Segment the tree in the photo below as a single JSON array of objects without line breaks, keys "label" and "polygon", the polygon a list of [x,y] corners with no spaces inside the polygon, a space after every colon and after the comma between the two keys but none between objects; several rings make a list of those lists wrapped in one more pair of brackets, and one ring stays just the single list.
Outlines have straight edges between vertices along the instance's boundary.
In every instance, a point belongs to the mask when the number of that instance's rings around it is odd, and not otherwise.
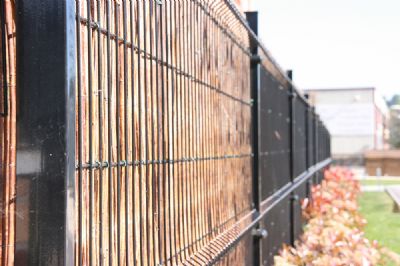
[{"label": "tree", "polygon": [[387,101],[388,106],[399,105],[400,105],[400,95],[398,94],[394,94],[396,95],[393,95],[391,99]]},{"label": "tree", "polygon": [[392,107],[390,113],[390,117],[389,128],[390,132],[389,139],[389,143],[391,146],[391,148],[400,149],[400,109],[398,105],[392,105]]}]

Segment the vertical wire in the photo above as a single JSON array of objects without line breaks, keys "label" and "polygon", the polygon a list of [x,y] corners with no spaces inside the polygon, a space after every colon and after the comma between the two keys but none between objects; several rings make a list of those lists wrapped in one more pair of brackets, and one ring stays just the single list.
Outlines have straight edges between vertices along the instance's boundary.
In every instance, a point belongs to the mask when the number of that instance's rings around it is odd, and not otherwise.
[{"label": "vertical wire", "polygon": [[[189,164],[188,176],[190,177],[189,189],[190,209],[190,223],[189,227],[191,232],[190,237],[190,247],[188,251],[189,255],[193,254],[194,248],[194,242],[196,238],[195,229],[196,231],[194,216],[195,200],[193,196],[194,184],[194,169],[197,165],[197,162],[193,162],[195,163]],[[196,156],[194,153],[194,125],[194,101],[193,101],[195,93],[194,84],[191,79],[188,79],[188,89],[190,92],[188,99],[189,112],[188,123],[189,131],[188,142],[189,155],[192,159]],[[188,2],[186,16],[187,14],[187,28],[189,29],[188,33],[191,36],[189,45],[188,46],[189,53],[188,62],[188,72],[194,76],[195,75],[193,67],[193,54],[194,56],[193,46],[194,40],[192,18],[193,20],[192,5],[192,1]]]},{"label": "vertical wire", "polygon": [[[182,133],[181,129],[182,125],[182,121],[180,121],[182,118],[182,76],[175,72],[178,80],[177,93],[177,123],[176,127],[177,131],[177,156],[179,159],[182,155]],[[181,221],[182,216],[181,211],[182,207],[181,198],[182,194],[181,193],[181,175],[182,163],[177,163],[177,174],[176,178],[177,182],[177,203],[178,219],[179,247],[179,251],[184,244],[184,240],[183,233],[184,225],[182,219]],[[181,23],[180,6],[179,3],[175,9],[175,19],[177,23],[178,40],[177,41],[179,50],[182,48],[181,43]],[[182,69],[181,62],[182,57],[178,55],[177,45],[176,50],[175,56],[179,58],[176,61],[177,68],[181,70]],[[179,253],[180,261],[181,262],[183,261],[182,252]]]},{"label": "vertical wire", "polygon": [[[158,263],[156,260],[155,265],[159,265],[162,260],[162,251],[161,228],[161,195],[165,196],[161,191],[163,186],[162,186],[160,178],[161,173],[164,174],[164,171],[160,169],[164,167],[164,156],[162,156],[162,145],[164,133],[164,106],[163,97],[164,81],[163,70],[163,66],[159,67],[158,62],[156,65],[156,91],[157,107],[159,103],[159,91],[161,87],[161,112],[157,111],[158,136],[157,139],[157,157],[160,162],[157,166],[158,171],[157,174],[157,218],[158,228],[157,226],[158,250],[157,252],[158,256]],[[162,30],[162,12],[160,7],[160,14],[158,14],[158,6],[156,5],[154,9],[155,37],[155,48],[156,58],[163,61],[162,42],[162,34],[161,32],[161,39],[158,32]],[[159,85],[159,70],[161,70],[161,85]],[[159,57],[159,46],[161,49],[161,57]]]},{"label": "vertical wire", "polygon": [[[89,105],[88,103],[89,113],[89,117],[88,121],[89,127],[89,135],[88,139],[89,143],[89,164],[92,165],[93,163],[93,130],[92,126],[93,122],[93,117],[92,80],[92,44],[91,37],[92,33],[91,22],[91,0],[87,0],[87,21],[88,19],[87,28],[88,55],[88,97]],[[93,205],[94,201],[93,194],[93,182],[94,176],[93,169],[94,168],[90,167],[89,172],[89,265],[92,265],[93,261]]]},{"label": "vertical wire", "polygon": [[[202,134],[203,139],[204,151],[204,157],[210,156],[210,149],[209,130],[211,130],[211,122],[209,118],[209,109],[212,103],[209,95],[212,92],[202,86],[203,94],[203,103],[200,105],[204,108],[203,115],[203,124],[204,129]],[[202,181],[203,201],[203,217],[204,235],[207,236],[204,240],[204,245],[206,245],[208,241],[208,213],[207,214],[208,206],[208,192],[205,188],[207,183],[207,174],[209,170],[209,162],[205,160],[204,167],[202,177]],[[205,29],[208,29],[207,18],[202,10],[203,36],[201,37],[205,38],[203,45],[203,71],[202,80],[207,83],[207,71],[208,63],[207,61],[209,40],[208,39],[208,31],[205,37]]]},{"label": "vertical wire", "polygon": [[[186,204],[187,214],[187,224],[188,232],[187,243],[190,247],[187,249],[187,258],[190,256],[192,248],[191,244],[193,240],[192,233],[192,215],[191,217],[192,209],[192,200],[191,193],[192,176],[189,172],[194,164],[194,163],[187,163],[186,169],[186,173],[188,182],[186,182],[186,198],[187,206]],[[186,144],[185,144],[187,156],[188,158],[192,158],[191,153],[190,142],[190,138],[192,130],[190,120],[191,122],[191,110],[190,99],[192,95],[191,84],[189,77],[186,77],[186,129],[185,128],[186,136]],[[189,55],[185,57],[185,65],[186,73],[192,74],[190,67],[190,61],[191,55],[190,44],[192,41],[192,35],[190,34],[189,21],[189,0],[185,4],[185,20],[186,36],[190,36],[189,42],[185,42],[187,51]]]},{"label": "vertical wire", "polygon": [[[194,162],[189,169],[189,174],[191,177],[191,181],[189,190],[189,194],[191,199],[190,213],[191,243],[189,251],[189,256],[195,253],[195,249],[197,244],[197,238],[196,213],[196,207],[197,201],[195,195],[195,186],[196,178],[195,171],[199,164],[198,162]],[[195,133],[197,125],[196,124],[195,106],[196,88],[193,78],[189,78],[189,86],[190,90],[189,101],[189,109],[190,113],[189,118],[189,122],[190,132],[188,142],[189,140],[189,156],[193,158],[198,157],[195,151],[195,142],[196,140]],[[196,77],[195,69],[194,65],[195,59],[195,54],[194,45],[196,38],[196,30],[193,23],[195,14],[193,8],[193,2],[189,1],[187,14],[190,16],[187,23],[191,37],[189,46],[190,56],[188,59],[188,71],[191,73],[192,77]]]},{"label": "vertical wire", "polygon": [[[139,142],[138,149],[139,159],[142,160],[142,128],[141,128],[143,120],[142,117],[142,87],[141,80],[141,45],[140,36],[141,38],[140,31],[140,24],[141,20],[140,13],[139,1],[138,0],[137,15],[137,26],[138,48],[138,88],[138,101],[139,123]],[[142,217],[143,213],[142,199],[143,195],[142,177],[143,170],[143,166],[141,163],[139,166],[139,218],[139,229],[140,247],[139,251],[140,255],[140,265],[143,265],[143,260],[144,256],[143,247],[144,240],[142,230],[143,232],[143,221]]]},{"label": "vertical wire", "polygon": [[[200,136],[201,146],[201,154],[203,158],[207,156],[207,151],[208,149],[206,141],[206,129],[207,129],[205,116],[206,114],[206,99],[208,91],[204,90],[202,85],[199,85],[199,90],[201,95],[201,99],[199,105],[203,108],[200,108],[201,118]],[[205,173],[207,169],[207,161],[203,161],[201,170],[199,178],[200,180],[200,200],[201,218],[202,235],[206,235],[206,196],[204,187],[205,177]],[[203,82],[205,79],[205,59],[204,55],[206,40],[204,40],[205,16],[202,10],[200,10],[200,25],[199,29],[200,41],[199,39],[200,45],[201,54],[200,61],[200,78]],[[202,238],[202,246],[206,245],[206,238]]]},{"label": "vertical wire", "polygon": [[[186,182],[186,200],[185,198],[186,205],[186,209],[187,217],[186,221],[187,225],[187,244],[190,248],[186,249],[187,259],[190,255],[192,240],[192,227],[191,223],[192,221],[191,217],[192,203],[192,198],[190,193],[190,189],[192,181],[192,177],[190,174],[191,165],[195,164],[190,162],[186,164],[186,175],[185,179],[189,181]],[[190,134],[192,130],[190,123],[191,107],[189,104],[189,99],[192,94],[190,89],[190,81],[188,77],[185,77],[186,83],[186,104],[185,108],[186,114],[185,116],[186,120],[186,124],[184,132],[186,133],[185,141],[186,153],[186,158],[191,158],[190,147]],[[185,11],[184,9],[185,27],[186,30],[185,35],[190,36],[188,42],[184,42],[186,46],[186,50],[189,55],[185,57],[185,72],[191,74],[189,66],[189,58],[191,57],[190,44],[192,40],[192,36],[189,32],[188,22],[189,18],[189,1],[185,1]]]},{"label": "vertical wire", "polygon": [[[211,144],[211,149],[210,156],[216,155],[218,144],[217,146],[217,142],[220,136],[216,126],[217,120],[216,118],[219,118],[219,106],[215,107],[215,103],[218,99],[218,95],[215,91],[211,91],[211,101],[214,104],[211,106],[210,119],[213,123],[211,128],[214,129],[209,133],[209,137],[212,139]],[[208,24],[210,29],[211,29],[209,42],[208,57],[210,68],[207,72],[207,83],[214,86],[212,78],[212,71],[214,71],[214,62],[212,58],[213,54],[215,34],[215,28],[210,18],[208,18]],[[212,190],[209,194],[208,205],[208,209],[211,213],[210,216],[209,229],[210,237],[209,241],[211,241],[216,232],[213,229],[216,220],[215,207],[214,209],[215,201],[215,196],[213,195],[216,189],[214,185]],[[210,161],[210,169],[214,169],[214,173],[210,171],[208,173],[208,180],[207,184],[210,184],[218,178],[219,172],[217,167],[219,162],[215,161]],[[209,12],[211,12],[210,7],[211,3],[208,3],[207,6]]]},{"label": "vertical wire", "polygon": [[[181,249],[187,246],[187,220],[186,213],[187,201],[185,193],[185,189],[187,185],[185,174],[185,170],[188,163],[182,161],[180,169],[180,178],[179,183],[181,187],[181,210],[182,238]],[[181,151],[180,158],[186,158],[185,141],[186,130],[185,129],[186,115],[185,117],[186,110],[185,101],[186,95],[185,86],[186,81],[186,77],[180,74],[180,101],[181,99],[180,108],[180,119],[181,123],[180,130],[180,142]],[[183,18],[184,16],[184,3],[187,1],[183,1],[179,6],[179,26],[180,32],[179,37],[180,41],[180,50],[187,52],[185,49],[183,39],[185,27]],[[179,56],[179,69],[184,72],[185,72],[184,58],[187,56]],[[185,252],[180,252],[184,261],[185,259]]]},{"label": "vertical wire", "polygon": [[[167,168],[168,168],[167,179],[166,183],[168,196],[165,201],[166,202],[165,206],[169,205],[168,206],[168,227],[170,232],[172,227],[173,222],[171,218],[171,182],[172,164],[170,164],[170,160],[173,158],[171,151],[172,146],[171,141],[171,130],[172,126],[171,124],[172,114],[172,110],[170,113],[170,107],[173,107],[170,104],[170,97],[169,90],[172,94],[173,83],[169,81],[171,72],[171,80],[173,76],[170,69],[166,69],[166,79],[167,83],[166,85],[167,91],[166,95],[167,95],[167,133],[168,145],[164,145],[167,150],[164,151],[168,159],[168,163]],[[166,38],[165,42],[166,52],[166,63],[171,64],[169,57],[172,53],[172,33],[171,12],[171,8],[172,2],[169,2],[169,4],[166,4],[165,15],[165,32]],[[165,244],[169,239],[169,257],[171,258],[173,253],[172,249],[173,245],[173,234],[170,234],[167,238],[167,230],[165,230],[164,234]],[[167,249],[166,247],[165,252],[165,258],[168,258]],[[174,261],[171,259],[171,263]]]},{"label": "vertical wire", "polygon": [[120,163],[121,159],[121,154],[120,131],[120,116],[121,118],[120,109],[120,73],[119,69],[120,65],[119,58],[119,21],[120,23],[119,12],[120,4],[116,1],[114,5],[115,9],[115,36],[116,34],[115,43],[116,47],[115,49],[116,63],[115,67],[116,93],[116,145],[117,155],[116,153],[117,159],[117,190],[116,188],[117,196],[117,262],[120,266],[121,252],[120,248],[121,244],[120,240],[121,236],[120,234],[121,226],[121,191],[120,192],[121,185],[121,171],[122,171]]},{"label": "vertical wire", "polygon": [[[107,108],[108,130],[108,159],[109,163],[113,162],[112,161],[112,100],[112,82],[111,57],[111,38],[110,29],[111,31],[110,22],[110,0],[107,0],[106,5],[106,18],[107,40],[106,46],[107,50],[107,84],[108,104]],[[109,214],[108,213],[109,222],[108,220],[109,226],[109,265],[113,264],[113,216],[113,170],[110,164],[109,166],[108,169],[108,191],[108,200]]]},{"label": "vertical wire", "polygon": [[[156,254],[155,250],[156,236],[156,229],[154,216],[156,207],[155,204],[155,191],[154,191],[156,187],[155,182],[155,175],[156,165],[149,165],[151,175],[149,191],[151,187],[151,193],[150,197],[151,203],[149,206],[150,220],[151,222],[148,227],[152,229],[151,235],[152,235],[153,259],[153,263],[156,264]],[[151,122],[151,160],[155,160],[155,147],[156,143],[154,129],[155,125],[158,121],[154,118],[154,110],[156,107],[154,96],[154,70],[153,63],[152,59],[149,60],[150,68],[150,117],[149,121]],[[154,38],[153,34],[154,30],[152,19],[154,15],[153,12],[153,1],[149,1],[149,48],[150,48],[149,53],[150,58],[153,58]],[[151,253],[148,253],[149,258]]]},{"label": "vertical wire", "polygon": [[[134,57],[135,51],[133,47],[134,41],[134,24],[133,26],[134,15],[133,0],[130,0],[130,34],[132,46],[131,49],[131,102],[132,106],[131,113],[132,142],[131,140],[132,150],[132,161],[135,162],[136,160],[136,144],[135,140],[136,136],[135,123],[135,107],[134,86],[135,82],[134,77],[135,77],[134,66]],[[132,164],[132,178],[131,176],[132,182],[132,235],[133,241],[132,239],[133,249],[133,265],[136,266],[136,228],[135,209],[136,194],[135,189],[136,191],[135,184],[135,171],[134,164]]]},{"label": "vertical wire", "polygon": [[[170,156],[170,160],[175,160],[175,118],[176,114],[175,107],[175,99],[176,79],[175,74],[172,70],[171,72],[172,85],[171,92],[171,110],[172,114],[171,121],[172,125],[171,134],[170,151],[171,149]],[[173,27],[176,23],[175,19],[176,15],[175,13],[176,5],[175,7],[176,2],[171,1],[171,5],[174,5],[170,9],[170,29],[172,34],[173,30],[173,35],[171,34],[171,65],[175,65],[176,59],[174,61],[174,57],[176,54],[176,31]],[[176,233],[176,215],[175,196],[176,193],[175,188],[175,165],[171,162],[171,171],[170,180],[172,180],[172,186],[170,186],[172,190],[170,200],[171,201],[170,206],[170,210],[172,213],[172,220],[174,231]],[[179,235],[178,233],[172,234],[173,238],[173,249],[171,249],[171,256],[176,252],[177,248],[177,239]],[[178,262],[178,260],[175,256],[175,261]],[[172,44],[175,43],[175,45]]]},{"label": "vertical wire", "polygon": [[123,80],[124,78],[124,134],[125,154],[124,158],[125,162],[125,182],[124,180],[125,189],[124,193],[125,193],[125,239],[125,262],[127,266],[129,265],[129,187],[128,183],[129,179],[129,169],[128,165],[129,149],[129,145],[128,138],[129,140],[128,131],[128,70],[128,64],[127,59],[128,61],[127,48],[127,12],[126,1],[128,0],[123,0],[123,50],[124,64],[123,62],[124,75]]},{"label": "vertical wire", "polygon": [[79,211],[78,224],[79,233],[78,240],[78,261],[79,265],[82,265],[83,254],[82,244],[83,228],[82,223],[82,210],[83,212],[82,203],[82,183],[83,175],[82,171],[83,147],[82,120],[82,97],[81,62],[81,41],[80,34],[81,36],[80,23],[80,0],[76,0],[76,12],[77,16],[76,25],[76,41],[77,49],[77,71],[78,76],[77,80],[78,98],[78,136],[79,140],[78,151],[78,158],[79,164],[78,177],[79,181],[78,188],[78,194],[79,200],[78,207]]},{"label": "vertical wire", "polygon": [[[198,162],[194,164],[192,173],[193,175],[192,194],[195,200],[195,202],[193,206],[194,210],[193,215],[195,226],[195,244],[192,251],[194,253],[198,251],[199,247],[199,241],[196,240],[200,237],[200,230],[199,226],[200,222],[198,212],[199,214],[198,181],[198,170],[201,164],[202,163]],[[192,83],[193,91],[194,92],[192,100],[193,110],[193,120],[192,139],[193,137],[192,146],[192,152],[194,157],[200,157],[199,151],[198,136],[199,121],[198,112],[199,105],[198,101],[199,93],[199,89],[196,82],[193,79]],[[196,7],[193,1],[190,2],[192,12],[191,17],[191,23],[190,27],[193,35],[192,40],[192,67],[193,77],[197,79],[198,77],[197,69],[196,65],[197,53],[197,35],[199,27],[196,22],[198,13],[197,15]]]},{"label": "vertical wire", "polygon": [[[206,103],[208,107],[208,117],[210,125],[208,128],[208,137],[209,147],[208,156],[213,156],[215,146],[214,142],[216,141],[215,122],[214,117],[216,108],[214,107],[215,101],[215,96],[214,91],[209,91],[209,101]],[[212,34],[212,25],[211,20],[208,16],[207,21],[207,29],[209,29],[207,51],[207,58],[208,68],[206,72],[206,83],[212,85],[210,73],[211,73],[212,69],[211,51],[212,47],[212,38],[214,37]],[[214,186],[207,192],[207,201],[206,210],[208,213],[208,242],[212,241],[213,233],[212,229],[213,223],[213,217],[214,217],[212,205],[213,194],[214,190]],[[212,180],[212,176],[218,173],[214,167],[214,161],[208,161],[208,170],[206,173],[206,184],[211,184]],[[207,7],[209,10],[209,3],[207,3]]]},{"label": "vertical wire", "polygon": [[[101,42],[102,44],[102,39],[100,30],[97,31],[98,43],[98,90],[99,96],[98,94],[99,115],[98,119],[99,127],[99,141],[99,161],[101,165],[103,158],[103,143],[102,139],[103,135],[103,110],[102,106],[103,102],[102,74],[102,47]],[[103,171],[101,167],[99,169],[99,214],[100,218],[99,219],[100,247],[99,251],[100,261],[100,266],[103,264],[103,229],[103,207],[102,203],[103,199]],[[98,27],[101,28],[101,11],[100,13],[101,5],[101,1],[97,0],[97,19]]]},{"label": "vertical wire", "polygon": [[[187,245],[186,240],[186,227],[187,229],[185,210],[185,197],[184,193],[186,182],[183,182],[184,178],[184,170],[186,167],[187,162],[181,162],[180,165],[179,170],[178,185],[180,186],[179,191],[180,195],[179,200],[180,207],[179,224],[182,225],[180,232],[182,238],[180,244],[180,251]],[[185,122],[185,102],[184,104],[185,96],[185,78],[183,75],[179,75],[179,101],[180,99],[179,109],[180,113],[179,114],[180,121],[179,134],[179,139],[180,143],[177,145],[180,149],[179,158],[185,158],[185,134],[184,130]],[[178,20],[179,30],[179,47],[180,51],[185,51],[184,49],[183,34],[184,36],[183,14],[183,10],[182,6],[184,1],[178,5]],[[178,68],[182,71],[186,71],[184,69],[183,58],[186,56],[179,56],[179,64]],[[180,252],[181,258],[183,261],[185,258],[185,252]]]},{"label": "vertical wire", "polygon": [[[200,142],[201,122],[200,101],[200,97],[201,89],[198,83],[194,82],[195,86],[196,93],[194,105],[195,109],[195,123],[196,127],[195,134],[195,138],[196,156],[200,157],[202,156],[201,151],[202,146]],[[195,16],[193,16],[195,19],[195,26],[191,28],[195,30],[195,60],[194,69],[195,77],[199,79],[199,64],[201,61],[200,55],[201,53],[199,45],[200,35],[200,25],[199,9],[194,5]],[[203,162],[198,162],[195,169],[196,185],[196,197],[197,205],[196,203],[197,214],[196,218],[197,224],[196,228],[197,230],[197,240],[202,235],[201,224],[201,199],[199,191],[200,187],[200,181],[201,169],[203,165]],[[200,250],[201,246],[200,240],[196,242],[196,251]]]},{"label": "vertical wire", "polygon": [[[193,181],[193,193],[195,201],[194,208],[193,218],[195,222],[195,245],[193,248],[193,253],[199,251],[199,243],[198,238],[200,237],[199,224],[199,212],[198,181],[198,170],[201,166],[201,162],[197,162],[194,166],[192,173],[194,178]],[[193,80],[192,84],[194,93],[192,98],[193,112],[193,152],[193,156],[200,157],[199,150],[198,136],[199,126],[199,119],[198,106],[199,92],[198,83]],[[194,35],[193,39],[192,48],[192,69],[194,78],[198,78],[198,71],[197,65],[198,53],[197,49],[198,41],[198,14],[195,3],[191,0],[192,10],[192,25],[190,25],[192,31]]]},{"label": "vertical wire", "polygon": [[[167,209],[167,187],[166,189],[167,181],[167,167],[168,169],[167,155],[166,151],[167,147],[168,134],[166,134],[165,130],[168,130],[168,126],[166,126],[168,118],[168,110],[166,113],[165,106],[165,100],[168,105],[168,93],[165,93],[165,90],[168,89],[168,69],[161,66],[161,73],[162,81],[161,85],[162,111],[162,130],[163,134],[162,149],[163,166],[162,170],[163,176],[162,180],[163,198],[163,236],[160,234],[159,238],[163,237],[163,240],[161,248],[163,259],[160,259],[160,264],[166,263],[167,255]],[[160,6],[160,34],[161,56],[161,60],[168,64],[168,56],[167,33],[167,23],[163,24],[164,20],[163,14],[165,14],[165,23],[167,16],[167,2],[165,5],[164,12],[162,6]],[[165,44],[163,39],[165,33]],[[164,58],[164,48],[166,55]]]},{"label": "vertical wire", "polygon": [[[145,99],[144,97],[145,127],[145,156],[147,162],[149,160],[148,125],[148,100],[147,68],[147,61],[145,56],[144,61],[144,91]],[[145,179],[146,195],[146,206],[145,210],[146,224],[146,231],[147,257],[150,253],[150,233],[148,221],[149,221],[149,182],[149,167],[150,166],[146,165],[146,175]],[[143,50],[145,55],[147,54],[147,35],[146,37],[147,29],[147,23],[146,5],[146,1],[143,1],[143,31],[144,41]]]}]

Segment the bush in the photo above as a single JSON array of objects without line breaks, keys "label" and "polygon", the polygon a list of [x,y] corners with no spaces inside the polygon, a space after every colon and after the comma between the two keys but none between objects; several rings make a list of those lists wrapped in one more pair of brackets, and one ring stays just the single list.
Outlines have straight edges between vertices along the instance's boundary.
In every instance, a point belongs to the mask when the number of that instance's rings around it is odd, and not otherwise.
[{"label": "bush", "polygon": [[335,168],[325,172],[325,178],[320,185],[314,186],[312,190],[312,201],[303,203],[303,213],[307,220],[307,224],[304,229],[304,233],[299,240],[295,243],[295,247],[286,246],[280,251],[280,255],[275,257],[275,265],[319,265],[323,266],[332,265],[360,265],[365,266],[378,264],[381,258],[377,242],[372,242],[365,238],[363,231],[366,222],[360,215],[358,211],[357,197],[360,192],[360,184],[353,178],[353,174],[349,171],[341,168]]}]

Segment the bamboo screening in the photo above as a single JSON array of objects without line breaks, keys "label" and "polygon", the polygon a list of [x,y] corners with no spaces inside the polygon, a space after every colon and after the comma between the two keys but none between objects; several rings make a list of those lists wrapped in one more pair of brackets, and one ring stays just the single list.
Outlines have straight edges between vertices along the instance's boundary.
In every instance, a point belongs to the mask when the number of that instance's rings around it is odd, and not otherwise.
[{"label": "bamboo screening", "polygon": [[15,152],[16,136],[16,129],[15,125],[16,119],[16,94],[15,90],[16,76],[16,59],[15,52],[16,48],[15,27],[15,2],[10,0],[3,0],[0,5],[1,18],[0,22],[1,28],[0,41],[1,45],[0,62],[1,66],[0,81],[1,86],[0,89],[1,96],[0,103],[0,167],[0,206],[1,210],[0,229],[0,265],[14,265],[15,222],[15,164],[16,156]]},{"label": "bamboo screening", "polygon": [[[253,220],[251,131],[250,60],[248,33],[222,0],[148,1],[76,0],[76,44],[77,48],[76,129],[76,265],[153,265],[204,264],[235,238]],[[244,265],[252,257],[248,237],[218,262],[222,265]]]}]

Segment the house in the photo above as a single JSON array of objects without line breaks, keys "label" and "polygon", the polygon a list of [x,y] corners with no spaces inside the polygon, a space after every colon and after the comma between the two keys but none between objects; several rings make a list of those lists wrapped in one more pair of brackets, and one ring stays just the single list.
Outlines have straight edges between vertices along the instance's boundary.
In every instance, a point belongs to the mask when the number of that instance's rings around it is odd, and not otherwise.
[{"label": "house", "polygon": [[361,163],[365,151],[370,150],[381,150],[387,148],[389,111],[385,101],[379,94],[374,86],[364,88],[343,88],[321,89],[306,89],[305,92],[308,93],[311,103],[315,106],[323,121],[331,133],[332,139],[332,157],[337,161],[341,161],[346,160],[350,163]]}]

